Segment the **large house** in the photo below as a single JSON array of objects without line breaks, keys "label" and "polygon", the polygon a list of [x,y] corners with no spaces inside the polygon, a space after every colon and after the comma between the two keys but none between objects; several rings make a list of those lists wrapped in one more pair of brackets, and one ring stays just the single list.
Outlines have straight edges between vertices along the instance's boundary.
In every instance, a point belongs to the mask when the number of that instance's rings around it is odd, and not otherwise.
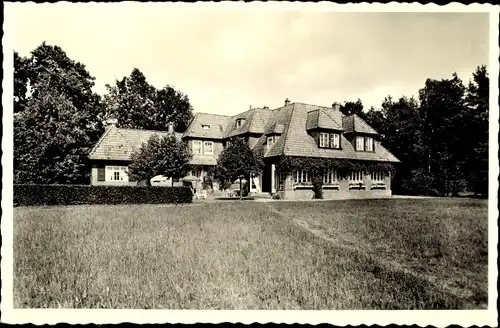
[{"label": "large house", "polygon": [[[234,116],[197,113],[184,133],[175,133],[178,138],[184,140],[193,154],[191,163],[195,169],[190,173],[199,177],[205,176],[216,163],[219,154],[233,137],[243,137],[252,149],[262,155],[265,165],[263,172],[258,176],[252,177],[250,192],[278,194],[284,199],[309,199],[313,197],[312,178],[307,170],[281,171],[279,163],[282,158],[308,158],[313,161],[324,159],[341,160],[354,163],[394,164],[400,161],[378,142],[378,133],[356,114],[346,116],[341,113],[338,106],[325,107],[300,103],[292,103],[287,99],[282,107],[274,109],[264,108],[253,108]],[[171,127],[166,131],[155,131],[123,129],[110,125],[92,150],[89,157],[92,162],[92,184],[137,184],[128,180],[127,171],[131,153],[154,134],[174,133]],[[366,170],[354,170],[340,174],[333,166],[324,172],[322,188],[324,198],[338,199],[345,198],[378,198],[391,196],[391,172],[376,170],[367,173]]]}]

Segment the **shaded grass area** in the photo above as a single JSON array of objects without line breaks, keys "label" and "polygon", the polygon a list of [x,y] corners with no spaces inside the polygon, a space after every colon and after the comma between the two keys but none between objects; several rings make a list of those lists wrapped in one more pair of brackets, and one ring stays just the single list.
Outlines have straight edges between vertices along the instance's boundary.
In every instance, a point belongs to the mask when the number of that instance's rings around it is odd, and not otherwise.
[{"label": "shaded grass area", "polygon": [[[344,201],[313,203],[215,203],[196,206],[94,206],[14,208],[14,307],[25,307],[223,309],[448,309],[478,307],[486,300],[486,251],[487,229],[486,202],[469,202],[449,203],[445,201],[412,200],[378,201]],[[433,260],[419,255],[426,246],[438,242],[444,255]],[[305,221],[331,239],[321,238],[295,224],[297,219]],[[443,282],[465,272],[457,289],[442,287]],[[435,275],[435,281],[412,273],[422,271]]]}]

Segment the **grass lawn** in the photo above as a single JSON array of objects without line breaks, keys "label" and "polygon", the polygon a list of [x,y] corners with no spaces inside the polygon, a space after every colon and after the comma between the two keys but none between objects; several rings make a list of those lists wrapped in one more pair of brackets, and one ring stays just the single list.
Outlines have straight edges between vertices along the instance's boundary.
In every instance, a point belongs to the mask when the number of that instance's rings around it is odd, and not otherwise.
[{"label": "grass lawn", "polygon": [[195,205],[169,206],[156,205],[43,207],[14,208],[14,307],[221,309],[458,309],[487,308],[487,201],[460,199],[389,199],[316,202],[225,202]]}]

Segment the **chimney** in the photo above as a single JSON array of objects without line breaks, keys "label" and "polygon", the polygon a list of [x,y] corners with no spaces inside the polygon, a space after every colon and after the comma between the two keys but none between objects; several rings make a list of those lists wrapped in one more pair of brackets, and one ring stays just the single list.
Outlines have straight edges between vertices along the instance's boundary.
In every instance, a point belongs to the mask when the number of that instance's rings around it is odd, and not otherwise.
[{"label": "chimney", "polygon": [[332,108],[337,111],[341,110],[340,109],[340,104],[339,104],[335,102],[335,103],[332,104]]},{"label": "chimney", "polygon": [[252,109],[252,105],[250,105],[249,107],[250,111]]},{"label": "chimney", "polygon": [[285,106],[288,106],[290,103],[290,101],[287,97],[285,101]]},{"label": "chimney", "polygon": [[168,123],[167,128],[168,126],[168,131],[169,133],[173,133],[174,132],[174,128],[173,123],[169,122],[171,123]]},{"label": "chimney", "polygon": [[263,106],[263,109],[269,109],[269,107],[267,106]]}]

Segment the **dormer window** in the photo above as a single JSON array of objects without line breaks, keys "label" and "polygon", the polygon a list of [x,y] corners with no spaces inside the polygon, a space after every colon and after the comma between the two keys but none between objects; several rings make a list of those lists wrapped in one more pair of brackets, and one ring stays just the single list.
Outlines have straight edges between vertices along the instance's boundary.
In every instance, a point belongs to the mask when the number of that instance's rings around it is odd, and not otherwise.
[{"label": "dormer window", "polygon": [[236,128],[238,128],[242,126],[244,124],[245,120],[241,118],[239,119],[237,119],[236,122]]},{"label": "dormer window", "polygon": [[210,130],[210,125],[204,125],[203,123],[202,128],[205,130]]},{"label": "dormer window", "polygon": [[267,139],[267,148],[268,150],[271,149],[271,148],[274,144],[274,136],[268,136]]},{"label": "dormer window", "polygon": [[372,137],[370,137],[356,136],[356,151],[368,151],[373,152],[374,150],[374,142]]},{"label": "dormer window", "polygon": [[364,137],[358,136],[356,138],[356,151],[364,151]]},{"label": "dormer window", "polygon": [[323,148],[327,148],[340,149],[340,134],[336,133],[330,133],[320,132],[319,137],[319,147]]},{"label": "dormer window", "polygon": [[373,151],[373,138],[369,137],[365,137],[365,151]]}]

